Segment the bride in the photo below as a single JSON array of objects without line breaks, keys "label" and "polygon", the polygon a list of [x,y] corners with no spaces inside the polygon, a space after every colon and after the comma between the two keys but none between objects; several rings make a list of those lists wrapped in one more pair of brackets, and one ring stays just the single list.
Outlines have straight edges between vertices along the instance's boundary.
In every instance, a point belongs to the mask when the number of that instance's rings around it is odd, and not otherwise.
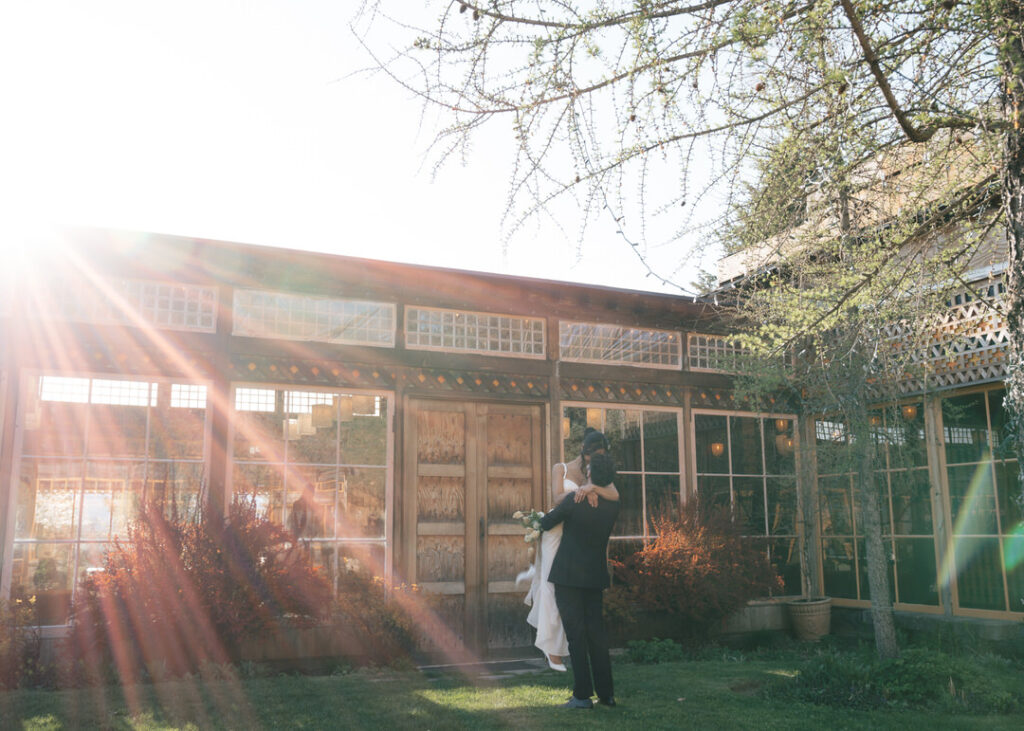
[{"label": "bride", "polygon": [[[526,621],[537,630],[535,645],[544,653],[550,667],[561,672],[567,670],[561,658],[568,654],[567,639],[555,601],[554,586],[548,580],[551,564],[562,538],[562,526],[558,525],[542,534],[534,561],[529,570],[519,575],[516,584],[530,579],[531,584],[524,602],[532,607]],[[552,503],[558,503],[571,495],[578,501],[587,499],[596,504],[597,496],[617,502],[619,494],[613,483],[601,488],[588,482],[587,476],[590,456],[596,453],[606,453],[609,444],[603,433],[589,427],[585,432],[580,456],[570,462],[557,464],[553,467],[552,482]]]}]

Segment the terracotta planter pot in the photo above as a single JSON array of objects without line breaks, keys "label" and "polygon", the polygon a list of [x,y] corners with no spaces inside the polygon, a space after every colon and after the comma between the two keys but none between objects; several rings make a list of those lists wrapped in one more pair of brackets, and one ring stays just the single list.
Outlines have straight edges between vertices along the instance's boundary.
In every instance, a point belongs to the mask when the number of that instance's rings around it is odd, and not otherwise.
[{"label": "terracotta planter pot", "polygon": [[831,597],[795,600],[788,603],[789,613],[796,637],[801,640],[816,641],[829,634],[830,630],[831,604]]}]

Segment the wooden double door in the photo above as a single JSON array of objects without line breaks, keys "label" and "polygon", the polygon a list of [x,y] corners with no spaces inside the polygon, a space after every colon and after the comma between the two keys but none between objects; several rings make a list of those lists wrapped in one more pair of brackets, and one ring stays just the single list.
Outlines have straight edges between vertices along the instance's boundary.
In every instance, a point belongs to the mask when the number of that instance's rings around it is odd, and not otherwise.
[{"label": "wooden double door", "polygon": [[514,577],[529,565],[529,545],[524,542],[522,526],[511,517],[516,510],[542,509],[543,466],[543,413],[540,405],[501,404],[478,402],[455,402],[409,399],[405,408],[402,565],[403,573],[433,595],[432,610],[436,618],[431,627],[429,646],[438,650],[484,652],[489,649],[530,645],[533,637],[526,623],[525,589],[515,589]]}]

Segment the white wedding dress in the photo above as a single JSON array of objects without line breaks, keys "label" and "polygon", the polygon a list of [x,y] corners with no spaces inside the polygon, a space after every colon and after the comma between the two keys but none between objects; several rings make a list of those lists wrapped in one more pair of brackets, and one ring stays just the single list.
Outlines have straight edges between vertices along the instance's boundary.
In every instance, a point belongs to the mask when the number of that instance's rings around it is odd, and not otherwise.
[{"label": "white wedding dress", "polygon": [[[547,655],[554,655],[564,657],[568,655],[567,640],[555,599],[554,585],[548,581],[552,562],[562,537],[562,525],[560,524],[550,530],[543,532],[535,556],[530,588],[524,600],[531,608],[527,618],[528,623],[537,630],[535,646]],[[566,491],[575,491],[579,487],[572,481],[563,477],[563,486]]]}]

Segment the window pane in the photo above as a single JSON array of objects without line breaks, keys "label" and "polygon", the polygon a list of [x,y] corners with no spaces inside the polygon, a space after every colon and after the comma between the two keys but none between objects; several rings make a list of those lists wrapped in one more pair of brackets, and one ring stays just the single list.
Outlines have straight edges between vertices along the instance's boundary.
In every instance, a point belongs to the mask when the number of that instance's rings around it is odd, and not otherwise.
[{"label": "window pane", "polygon": [[[868,563],[866,555],[866,544],[864,538],[857,538],[857,546],[860,589],[860,598],[867,601],[871,599],[870,585],[868,574]],[[887,557],[889,590],[891,595],[895,584],[895,570],[892,551],[893,551],[891,538],[883,538],[883,549]]]},{"label": "window pane", "polygon": [[66,623],[70,608],[72,592],[72,577],[74,570],[74,546],[70,544],[41,544],[18,544],[14,545],[11,597],[25,599],[34,596],[37,620],[42,625],[58,625]]},{"label": "window pane", "polygon": [[765,435],[765,450],[766,470],[767,474],[786,475],[795,473],[795,421],[790,419],[770,419],[764,421]]},{"label": "window pane", "polygon": [[668,515],[672,518],[678,518],[680,507],[680,495],[679,480],[677,476],[654,475],[648,475],[646,482],[647,513],[650,519]]},{"label": "window pane", "polygon": [[258,515],[280,523],[284,522],[283,493],[283,483],[280,471],[276,467],[260,465],[242,465],[236,464],[233,471],[233,493],[239,499],[254,501]]},{"label": "window pane", "polygon": [[730,481],[728,477],[712,477],[698,476],[697,487],[698,500],[702,510],[711,511],[719,509],[731,510]]},{"label": "window pane", "polygon": [[642,490],[641,479],[639,475],[624,475],[620,473],[616,478],[615,483],[620,495],[620,511],[613,529],[615,536],[643,536]]},{"label": "window pane", "polygon": [[679,446],[677,416],[675,412],[647,411],[643,413],[644,433],[644,469],[649,472],[679,472]]},{"label": "window pane", "polygon": [[597,409],[603,412],[604,433],[609,440],[611,447],[611,454],[617,470],[640,472],[644,469],[643,457],[641,446],[640,426],[643,420],[644,416],[642,411],[633,409],[628,410],[620,409]]},{"label": "window pane", "polygon": [[164,514],[171,519],[194,520],[200,516],[200,491],[202,483],[203,465],[196,463],[174,462],[161,462],[151,461],[148,466],[148,473],[145,494],[146,498],[154,500],[163,506]]},{"label": "window pane", "polygon": [[854,545],[853,538],[847,539],[831,539],[823,541],[823,574],[825,593],[833,597],[857,599],[856,577],[854,570]]},{"label": "window pane", "polygon": [[729,474],[729,463],[727,429],[727,417],[707,414],[696,414],[695,422],[696,469],[698,473],[706,473]]},{"label": "window pane", "polygon": [[853,519],[852,496],[849,477],[844,475],[829,477],[824,477],[819,480],[822,528],[823,533],[837,535],[853,535]]},{"label": "window pane", "polygon": [[1006,609],[1002,580],[1002,574],[998,538],[964,538],[954,537],[954,550],[957,575],[957,590],[960,606],[965,608],[1002,610]]},{"label": "window pane", "polygon": [[1003,401],[1005,397],[1005,390],[999,389],[987,393],[990,412],[992,431],[992,440],[994,447],[994,453],[997,459],[1011,459],[1016,457],[1016,448],[1012,433],[1009,428],[1008,417],[1003,405]]},{"label": "window pane", "polygon": [[150,414],[151,424],[150,448],[149,455],[156,458],[183,459],[202,459],[203,453],[205,422],[205,410],[196,408],[170,408],[162,407],[158,409],[152,409]]},{"label": "window pane", "polygon": [[947,464],[979,462],[988,450],[988,435],[984,393],[978,393],[942,400],[943,422]]},{"label": "window pane", "polygon": [[235,412],[233,453],[235,458],[248,461],[259,460],[278,462],[284,461],[285,448],[284,435],[286,430],[284,413],[280,409],[274,412]]},{"label": "window pane", "polygon": [[361,468],[352,470],[342,477],[339,487],[338,536],[363,537],[383,538],[385,519],[385,468]]},{"label": "window pane", "polygon": [[927,456],[924,429],[924,409],[922,403],[906,404],[885,411],[886,430],[890,438],[889,463],[892,468],[927,466]]},{"label": "window pane", "polygon": [[939,604],[935,558],[935,548],[933,538],[897,538],[895,544],[898,576],[897,591],[897,600],[902,603],[921,604],[935,606]]},{"label": "window pane", "polygon": [[952,467],[948,468],[949,485],[954,534],[996,534],[995,498],[992,481],[992,465],[986,462],[973,466]]},{"label": "window pane", "polygon": [[81,475],[82,465],[80,461],[49,461],[25,459],[21,461],[21,477],[19,485],[15,537],[38,539],[74,539],[77,534],[77,524],[79,515],[82,483]]},{"label": "window pane", "polygon": [[760,419],[745,417],[730,417],[730,430],[732,458],[731,462],[733,474],[746,474],[751,475],[762,474],[763,470],[761,447]]},{"label": "window pane", "polygon": [[737,523],[747,535],[765,535],[767,530],[765,520],[765,490],[762,478],[737,477],[733,481],[734,503],[734,515]]},{"label": "window pane", "polygon": [[55,456],[70,457],[84,454],[85,444],[85,428],[88,406],[84,404],[49,401],[44,401],[38,404],[38,418],[26,415],[26,425],[24,431],[23,454],[30,456]]},{"label": "window pane", "polygon": [[802,593],[798,540],[794,538],[786,538],[782,539],[775,539],[769,542],[771,553],[771,562],[776,571],[783,580],[782,595],[798,595]]},{"label": "window pane", "polygon": [[339,426],[341,434],[341,463],[356,465],[373,465],[384,466],[387,462],[387,399],[380,398],[380,416],[355,416],[351,421],[341,422]]},{"label": "window pane", "polygon": [[768,533],[772,535],[793,535],[797,534],[796,517],[796,489],[795,478],[767,478],[768,515]]},{"label": "window pane", "polygon": [[1024,612],[1024,529],[1015,535],[1004,538],[1004,560],[1009,596],[1009,610],[1015,612]]},{"label": "window pane", "polygon": [[913,535],[932,535],[932,513],[931,488],[927,470],[923,469],[893,472],[890,476],[894,516],[894,534]]},{"label": "window pane", "polygon": [[1011,533],[1024,519],[1021,502],[1013,497],[1020,495],[1018,468],[1018,461],[1012,461],[996,463],[997,490],[1002,531],[1005,534]]},{"label": "window pane", "polygon": [[90,416],[88,452],[91,456],[102,457],[144,457],[146,453],[147,419],[147,405],[93,405]]}]

